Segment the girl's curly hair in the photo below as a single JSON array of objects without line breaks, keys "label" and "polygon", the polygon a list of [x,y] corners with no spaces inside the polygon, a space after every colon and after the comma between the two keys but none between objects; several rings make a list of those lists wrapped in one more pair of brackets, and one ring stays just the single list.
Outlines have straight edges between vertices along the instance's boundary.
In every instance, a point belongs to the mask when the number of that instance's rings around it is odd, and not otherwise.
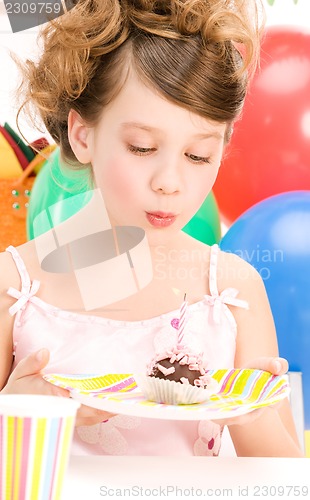
[{"label": "girl's curly hair", "polygon": [[77,163],[69,143],[67,123],[70,109],[76,110],[87,123],[95,125],[103,109],[120,91],[126,80],[129,70],[133,69],[145,83],[157,89],[165,98],[206,118],[220,122],[232,123],[241,111],[249,79],[257,66],[262,28],[263,10],[258,0],[78,0],[73,8],[63,15],[45,25],[42,31],[43,51],[38,61],[27,61],[20,66],[24,78],[19,89],[23,96],[22,106],[31,112],[34,105],[55,142],[60,145],[64,157],[67,161]]}]

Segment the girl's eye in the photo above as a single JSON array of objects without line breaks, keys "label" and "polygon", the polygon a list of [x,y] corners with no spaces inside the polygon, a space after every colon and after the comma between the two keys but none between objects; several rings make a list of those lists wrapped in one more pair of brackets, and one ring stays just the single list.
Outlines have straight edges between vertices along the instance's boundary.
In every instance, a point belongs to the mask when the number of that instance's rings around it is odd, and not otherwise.
[{"label": "girl's eye", "polygon": [[128,145],[128,150],[133,153],[140,156],[145,156],[149,154],[150,154],[156,150],[155,148],[147,148],[139,147],[131,145]]},{"label": "girl's eye", "polygon": [[210,162],[210,157],[202,157],[191,154],[187,154],[186,152],[185,156],[186,156],[194,163],[198,164],[202,164],[206,163],[209,164]]}]

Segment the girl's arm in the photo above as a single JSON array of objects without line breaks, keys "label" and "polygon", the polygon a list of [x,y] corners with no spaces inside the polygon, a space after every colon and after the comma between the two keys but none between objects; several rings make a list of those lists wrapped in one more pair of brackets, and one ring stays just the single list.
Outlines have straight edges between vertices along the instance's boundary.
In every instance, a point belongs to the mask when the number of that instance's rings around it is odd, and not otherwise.
[{"label": "girl's arm", "polygon": [[[235,256],[226,254],[226,258],[229,262],[229,266],[234,265],[236,279],[234,286],[240,291],[238,298],[248,300],[249,310],[233,307],[231,309],[237,322],[237,332],[235,363],[235,368],[249,367],[253,362],[253,368],[258,368],[253,361],[261,357],[278,357],[278,348],[275,327],[269,303],[264,284],[258,272],[246,262]],[[291,411],[288,399],[278,405],[267,408],[259,414],[257,418],[241,425],[229,425],[229,430],[238,456],[266,456],[299,457],[303,456],[300,449]]]},{"label": "girl's arm", "polygon": [[[0,394],[37,394],[69,397],[69,392],[62,388],[55,386],[44,380],[41,373],[47,365],[49,361],[49,350],[43,349],[32,353],[20,361],[12,372],[13,354],[13,323],[14,319],[10,316],[8,311],[13,301],[6,293],[10,285],[18,289],[20,288],[19,278],[11,259],[10,254],[0,253]],[[82,405],[77,413],[76,425],[94,425],[113,416],[112,414]]]},{"label": "girl's arm", "polygon": [[[43,352],[41,358],[37,357],[37,353],[32,354],[29,358],[25,358],[20,362],[12,373],[13,355],[13,334],[14,318],[9,313],[9,309],[12,304],[12,298],[6,293],[10,286],[20,290],[20,279],[15,266],[9,253],[4,252],[0,254],[0,357],[1,361],[0,366],[0,393],[34,393],[41,394],[50,393],[64,395],[68,391],[58,392],[58,388],[54,388],[46,383],[42,378],[40,372],[48,362],[48,352]],[[47,388],[51,390],[47,393]]]},{"label": "girl's arm", "polygon": [[6,383],[10,373],[13,361],[13,341],[12,337],[13,323],[13,319],[8,312],[9,308],[12,304],[12,299],[6,294],[9,287],[8,283],[11,281],[11,286],[19,287],[19,282],[17,273],[14,273],[14,269],[11,260],[11,256],[7,253],[0,253],[0,361],[0,392]]}]

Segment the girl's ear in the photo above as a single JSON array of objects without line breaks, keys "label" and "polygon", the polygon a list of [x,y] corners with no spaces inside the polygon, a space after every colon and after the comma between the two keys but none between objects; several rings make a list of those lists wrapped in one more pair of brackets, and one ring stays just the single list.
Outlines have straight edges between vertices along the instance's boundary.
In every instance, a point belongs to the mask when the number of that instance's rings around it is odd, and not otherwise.
[{"label": "girl's ear", "polygon": [[74,153],[78,161],[83,164],[87,164],[91,162],[91,149],[90,132],[91,130],[89,126],[87,126],[79,114],[75,110],[71,109],[68,116],[68,136],[69,142]]}]

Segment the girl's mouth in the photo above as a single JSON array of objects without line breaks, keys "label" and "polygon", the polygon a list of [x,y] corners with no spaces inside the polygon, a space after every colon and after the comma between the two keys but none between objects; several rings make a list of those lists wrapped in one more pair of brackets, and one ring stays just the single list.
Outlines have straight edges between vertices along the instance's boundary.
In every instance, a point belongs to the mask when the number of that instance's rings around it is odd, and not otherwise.
[{"label": "girl's mouth", "polygon": [[146,212],[146,215],[147,219],[152,226],[160,228],[163,227],[167,227],[173,224],[176,219],[177,215],[170,213],[159,212],[161,211],[155,213],[153,212]]}]

